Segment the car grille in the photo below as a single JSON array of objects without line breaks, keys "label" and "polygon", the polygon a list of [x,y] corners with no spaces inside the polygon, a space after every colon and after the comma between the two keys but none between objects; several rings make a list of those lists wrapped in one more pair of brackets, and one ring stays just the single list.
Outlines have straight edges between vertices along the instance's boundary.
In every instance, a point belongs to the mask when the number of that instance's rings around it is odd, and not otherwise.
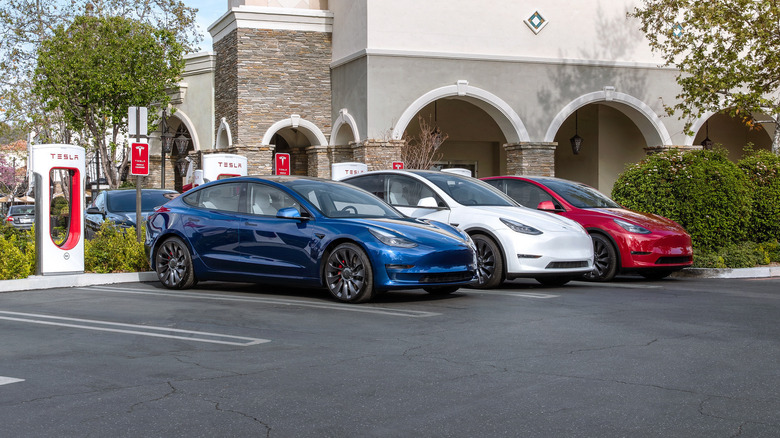
[{"label": "car grille", "polygon": [[470,271],[464,271],[466,272],[441,273],[427,274],[420,278],[420,283],[436,283],[457,282],[468,281],[472,279],[474,275],[474,273]]},{"label": "car grille", "polygon": [[588,267],[588,261],[563,261],[561,262],[552,262],[547,265],[545,269],[567,269]]},{"label": "car grille", "polygon": [[655,262],[660,265],[667,264],[683,264],[692,262],[692,256],[677,256],[673,257],[661,257]]}]

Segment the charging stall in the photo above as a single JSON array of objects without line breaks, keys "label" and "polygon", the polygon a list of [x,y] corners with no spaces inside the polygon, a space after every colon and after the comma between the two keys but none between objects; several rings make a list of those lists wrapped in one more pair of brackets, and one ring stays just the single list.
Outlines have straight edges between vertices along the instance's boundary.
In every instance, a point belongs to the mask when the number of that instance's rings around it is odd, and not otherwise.
[{"label": "charging stall", "polygon": [[367,172],[368,168],[365,163],[355,162],[344,162],[342,163],[333,163],[331,166],[331,179],[336,180],[341,180],[347,177]]},{"label": "charging stall", "polygon": [[[36,275],[50,275],[84,273],[84,215],[85,181],[85,151],[82,147],[60,144],[49,144],[32,146],[32,171],[34,182],[36,203],[35,210]],[[56,198],[63,197],[65,202]]]},{"label": "charging stall", "polygon": [[202,177],[205,182],[213,181],[233,177],[247,175],[247,166],[248,162],[247,157],[234,154],[204,154],[202,157],[202,162],[201,166],[203,171]]}]

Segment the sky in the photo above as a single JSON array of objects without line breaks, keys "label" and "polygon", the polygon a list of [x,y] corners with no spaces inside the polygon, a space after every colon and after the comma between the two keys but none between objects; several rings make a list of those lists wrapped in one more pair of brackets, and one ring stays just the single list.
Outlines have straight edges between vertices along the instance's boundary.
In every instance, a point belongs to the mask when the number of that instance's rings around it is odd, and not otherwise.
[{"label": "sky", "polygon": [[227,8],[228,0],[184,0],[185,5],[198,9],[197,16],[197,21],[200,32],[203,37],[199,51],[213,51],[212,46],[212,41],[211,36],[207,30],[209,26],[213,24],[220,16],[227,12]]}]

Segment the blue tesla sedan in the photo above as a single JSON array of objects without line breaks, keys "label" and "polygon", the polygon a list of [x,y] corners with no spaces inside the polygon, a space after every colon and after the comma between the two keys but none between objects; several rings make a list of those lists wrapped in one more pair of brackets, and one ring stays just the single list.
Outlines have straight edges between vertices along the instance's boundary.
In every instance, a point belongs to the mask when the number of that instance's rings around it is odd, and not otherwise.
[{"label": "blue tesla sedan", "polygon": [[167,203],[147,218],[145,247],[151,266],[164,286],[173,289],[189,288],[201,280],[238,281],[305,286],[326,287],[335,299],[350,303],[367,302],[378,292],[396,289],[422,288],[431,294],[448,294],[473,281],[476,270],[475,246],[467,234],[450,225],[407,217],[366,191],[345,183],[309,177],[271,176],[267,177],[240,177],[211,182],[191,190]]}]

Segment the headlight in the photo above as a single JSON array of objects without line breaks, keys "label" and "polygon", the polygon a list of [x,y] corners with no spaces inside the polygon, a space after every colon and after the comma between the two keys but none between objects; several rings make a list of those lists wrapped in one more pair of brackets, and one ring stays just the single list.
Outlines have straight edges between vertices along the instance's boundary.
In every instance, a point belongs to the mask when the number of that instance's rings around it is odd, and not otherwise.
[{"label": "headlight", "polygon": [[520,233],[532,235],[538,235],[542,234],[542,231],[532,227],[510,219],[500,218],[500,221],[512,230]]},{"label": "headlight", "polygon": [[627,231],[632,233],[643,234],[649,234],[652,232],[645,228],[625,221],[618,219],[613,219],[617,224]]},{"label": "headlight", "polygon": [[372,228],[368,230],[380,241],[388,246],[408,248],[412,248],[417,246],[417,243],[405,238],[380,229],[374,229]]}]

